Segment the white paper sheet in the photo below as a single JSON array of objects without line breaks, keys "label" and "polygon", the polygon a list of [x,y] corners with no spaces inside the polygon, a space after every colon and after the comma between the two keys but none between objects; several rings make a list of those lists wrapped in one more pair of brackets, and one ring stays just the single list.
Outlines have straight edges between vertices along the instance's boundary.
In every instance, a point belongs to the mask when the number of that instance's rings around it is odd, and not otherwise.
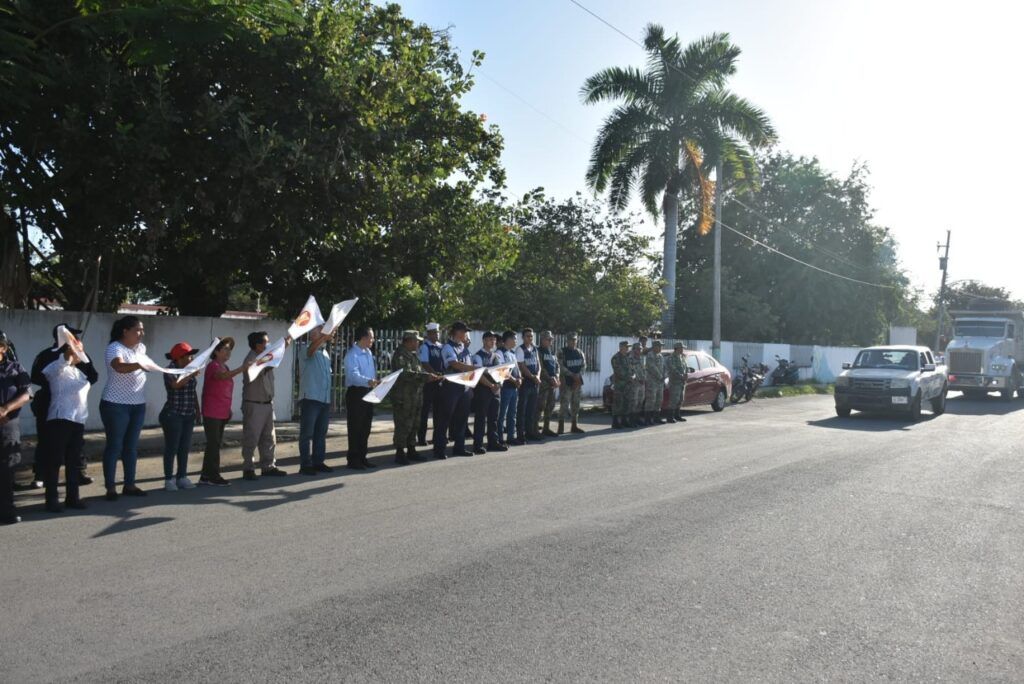
[{"label": "white paper sheet", "polygon": [[306,303],[291,325],[288,329],[287,333],[292,339],[296,339],[316,327],[324,323],[323,317],[314,296],[311,294]]},{"label": "white paper sheet", "polygon": [[282,337],[266,348],[263,353],[258,356],[253,364],[248,368],[246,372],[250,382],[254,381],[265,368],[276,368],[281,364],[287,351],[286,338]]},{"label": "white paper sheet", "polygon": [[84,347],[81,341],[62,324],[57,330],[57,344],[51,351],[57,351],[66,344],[70,347],[81,363],[89,363],[90,361],[84,350]]},{"label": "white paper sheet", "polygon": [[369,403],[379,403],[384,399],[395,383],[399,375],[402,373],[403,369],[399,369],[382,379],[380,383],[376,387],[372,388],[370,392],[363,396],[363,400]]},{"label": "white paper sheet", "polygon": [[444,375],[444,380],[450,382],[464,385],[471,388],[475,387],[484,373],[488,368],[480,367],[472,371],[468,371],[449,374]]},{"label": "white paper sheet", "polygon": [[321,332],[324,334],[330,334],[342,323],[352,310],[358,301],[358,297],[335,304],[323,325]]},{"label": "white paper sheet", "polygon": [[517,363],[508,363],[488,368],[488,372],[492,379],[499,383],[509,379],[512,377],[512,370],[516,367]]}]

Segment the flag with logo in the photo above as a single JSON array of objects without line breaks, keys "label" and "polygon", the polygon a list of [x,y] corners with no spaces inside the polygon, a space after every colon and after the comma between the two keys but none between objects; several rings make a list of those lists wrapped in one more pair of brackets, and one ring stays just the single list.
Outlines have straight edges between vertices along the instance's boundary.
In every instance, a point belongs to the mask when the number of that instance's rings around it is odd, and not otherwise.
[{"label": "flag with logo", "polygon": [[66,344],[67,344],[81,363],[89,363],[90,361],[84,350],[84,346],[80,339],[63,325],[57,328],[57,340],[56,345],[52,351],[57,351]]},{"label": "flag with logo", "polygon": [[331,334],[340,325],[353,309],[359,298],[355,298],[335,304],[323,325],[321,332],[324,334]]},{"label": "flag with logo", "polygon": [[292,339],[296,339],[325,322],[314,296],[310,295],[306,303],[291,325],[288,329],[287,333]]},{"label": "flag with logo", "polygon": [[282,337],[272,344],[267,346],[265,350],[258,355],[246,372],[250,382],[254,381],[265,368],[276,368],[282,363],[287,349],[286,338]]},{"label": "flag with logo", "polygon": [[512,378],[513,369],[516,367],[516,363],[512,362],[488,368],[488,372],[492,379],[499,383],[501,383]]},{"label": "flag with logo", "polygon": [[363,396],[363,400],[367,402],[376,404],[381,402],[389,392],[395,383],[399,375],[402,373],[403,369],[399,369],[382,379],[380,383]]},{"label": "flag with logo", "polygon": [[480,366],[472,371],[468,371],[449,374],[444,375],[444,380],[450,382],[464,385],[471,388],[475,387],[483,375],[488,369]]}]

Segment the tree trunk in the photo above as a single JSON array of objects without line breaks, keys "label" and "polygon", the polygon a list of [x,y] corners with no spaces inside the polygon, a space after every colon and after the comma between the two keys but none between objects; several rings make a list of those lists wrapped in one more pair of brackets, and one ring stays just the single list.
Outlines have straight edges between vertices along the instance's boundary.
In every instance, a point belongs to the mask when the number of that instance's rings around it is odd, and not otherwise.
[{"label": "tree trunk", "polygon": [[663,290],[666,302],[662,320],[662,333],[667,337],[674,337],[676,333],[675,328],[676,293],[676,263],[678,220],[678,197],[666,192],[663,203],[665,219],[663,275],[665,282]]}]

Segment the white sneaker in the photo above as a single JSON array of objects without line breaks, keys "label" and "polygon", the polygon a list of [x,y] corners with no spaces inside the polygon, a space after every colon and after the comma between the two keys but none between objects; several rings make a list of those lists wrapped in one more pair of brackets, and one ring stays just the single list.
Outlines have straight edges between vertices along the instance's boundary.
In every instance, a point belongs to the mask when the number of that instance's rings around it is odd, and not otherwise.
[{"label": "white sneaker", "polygon": [[188,477],[182,477],[177,480],[177,489],[191,489],[196,487]]},{"label": "white sneaker", "polygon": [[178,486],[175,484],[175,480],[171,479],[167,479],[164,486],[164,490],[169,492],[173,492],[178,490]]}]

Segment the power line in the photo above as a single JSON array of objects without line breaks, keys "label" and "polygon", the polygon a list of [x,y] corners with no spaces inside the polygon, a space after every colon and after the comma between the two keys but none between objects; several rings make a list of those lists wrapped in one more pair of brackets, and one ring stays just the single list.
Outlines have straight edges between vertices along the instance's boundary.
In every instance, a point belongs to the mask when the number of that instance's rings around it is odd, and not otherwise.
[{"label": "power line", "polygon": [[525,98],[482,71],[478,68],[477,73],[511,96],[513,97],[550,122],[579,140],[584,142],[588,142],[574,130],[566,126],[559,121],[531,103]]}]

